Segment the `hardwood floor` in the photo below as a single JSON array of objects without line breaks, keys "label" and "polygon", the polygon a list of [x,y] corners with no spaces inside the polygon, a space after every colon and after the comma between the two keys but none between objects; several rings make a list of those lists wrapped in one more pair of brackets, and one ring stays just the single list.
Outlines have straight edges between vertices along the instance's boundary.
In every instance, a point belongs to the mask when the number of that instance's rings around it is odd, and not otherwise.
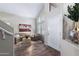
[{"label": "hardwood floor", "polygon": [[23,49],[25,50],[16,51],[15,54],[17,56],[60,56],[60,52],[55,50],[55,49],[49,47],[44,45],[41,41],[31,41],[31,46],[27,48]]}]

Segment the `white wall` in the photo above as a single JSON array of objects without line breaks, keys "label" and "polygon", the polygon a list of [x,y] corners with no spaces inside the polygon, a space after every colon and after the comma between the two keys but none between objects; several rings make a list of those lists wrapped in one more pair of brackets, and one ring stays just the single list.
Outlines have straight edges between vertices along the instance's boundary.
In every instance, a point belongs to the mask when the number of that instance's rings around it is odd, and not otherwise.
[{"label": "white wall", "polygon": [[13,15],[8,13],[2,12],[0,12],[0,20],[1,20],[7,23],[10,23],[10,27],[11,25],[14,29],[14,33],[18,33],[19,31],[19,26],[18,28],[19,24],[29,24],[33,27],[31,29],[33,34],[35,31],[35,26],[34,19],[33,18],[29,18],[25,17],[27,18],[16,16],[18,15]]},{"label": "white wall", "polygon": [[46,45],[47,45],[60,51],[60,44],[62,37],[62,30],[63,22],[62,24],[63,20],[62,9],[62,4],[58,4],[56,8],[54,7],[53,7],[51,12],[48,11],[49,9],[48,10],[49,6],[48,5],[50,4],[45,4],[45,7],[43,11],[40,15],[39,17],[41,20],[42,27],[41,25],[42,29],[42,33],[44,36],[45,40],[44,40]]}]

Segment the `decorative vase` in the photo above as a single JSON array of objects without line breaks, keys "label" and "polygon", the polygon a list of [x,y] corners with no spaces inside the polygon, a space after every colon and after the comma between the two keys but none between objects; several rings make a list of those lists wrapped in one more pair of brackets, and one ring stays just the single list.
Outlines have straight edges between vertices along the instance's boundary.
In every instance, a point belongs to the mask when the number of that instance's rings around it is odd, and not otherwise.
[{"label": "decorative vase", "polygon": [[71,30],[69,34],[70,40],[74,40],[74,36],[76,32],[73,30]]}]

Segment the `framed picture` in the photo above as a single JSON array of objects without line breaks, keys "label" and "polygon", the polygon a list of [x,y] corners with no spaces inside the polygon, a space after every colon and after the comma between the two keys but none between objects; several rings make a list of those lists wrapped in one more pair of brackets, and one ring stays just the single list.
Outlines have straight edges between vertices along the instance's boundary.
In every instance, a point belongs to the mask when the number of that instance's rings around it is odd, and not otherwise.
[{"label": "framed picture", "polygon": [[31,32],[31,25],[29,24],[19,24],[19,32]]}]

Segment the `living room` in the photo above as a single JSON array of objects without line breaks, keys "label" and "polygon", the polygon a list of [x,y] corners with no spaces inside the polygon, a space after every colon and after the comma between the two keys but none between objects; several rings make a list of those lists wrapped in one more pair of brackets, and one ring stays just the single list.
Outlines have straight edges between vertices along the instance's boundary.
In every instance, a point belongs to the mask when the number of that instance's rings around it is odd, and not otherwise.
[{"label": "living room", "polygon": [[[74,39],[72,42],[71,38],[73,38],[71,34],[74,32],[71,33],[72,29],[74,29],[75,25],[74,27],[74,21],[73,21],[69,18],[66,16],[69,14],[68,11],[68,6],[72,7],[76,4],[72,3],[28,3],[30,4],[26,3],[14,3],[6,4],[8,3],[3,3],[1,4],[0,5],[0,23],[1,21],[0,25],[1,29],[0,31],[0,35],[3,35],[0,37],[1,39],[0,44],[0,48],[1,48],[3,49],[0,49],[0,55],[7,55],[24,56],[66,56],[79,55],[79,47],[77,43],[78,43],[78,40],[75,41],[77,42],[76,44]],[[78,28],[78,23],[77,26]],[[7,34],[4,33],[9,33]],[[70,38],[69,36],[70,34]],[[11,38],[8,38],[9,37]],[[3,44],[3,47],[2,46]]]}]

